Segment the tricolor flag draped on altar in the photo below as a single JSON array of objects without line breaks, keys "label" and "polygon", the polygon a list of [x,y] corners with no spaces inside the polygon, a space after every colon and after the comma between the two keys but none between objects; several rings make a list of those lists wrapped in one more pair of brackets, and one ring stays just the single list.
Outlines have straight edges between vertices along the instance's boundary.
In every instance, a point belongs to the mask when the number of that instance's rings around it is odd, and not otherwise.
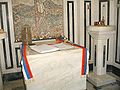
[{"label": "tricolor flag draped on altar", "polygon": [[89,63],[88,65],[89,55],[89,50],[86,48],[82,46],[75,44],[70,44],[72,45],[82,49],[82,54],[80,55],[82,55],[80,59],[82,60],[81,65],[81,74],[79,75],[87,75],[89,71],[89,65],[88,67]]},{"label": "tricolor flag draped on altar", "polygon": [[82,64],[81,75],[85,75],[88,74],[89,67],[88,64],[89,66],[88,62],[89,58],[88,60],[89,56],[89,50],[88,52],[87,48],[82,48]]},{"label": "tricolor flag draped on altar", "polygon": [[27,45],[26,44],[22,44],[21,49],[21,58],[22,56],[21,62],[22,66],[22,70],[24,77],[25,80],[29,80],[29,79],[33,78],[33,76],[28,62],[26,54],[26,47]]}]

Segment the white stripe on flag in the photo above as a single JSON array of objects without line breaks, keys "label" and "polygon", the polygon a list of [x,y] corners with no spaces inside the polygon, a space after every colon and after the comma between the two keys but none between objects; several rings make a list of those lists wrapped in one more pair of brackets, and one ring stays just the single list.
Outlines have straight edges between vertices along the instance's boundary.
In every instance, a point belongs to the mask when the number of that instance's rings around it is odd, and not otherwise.
[{"label": "white stripe on flag", "polygon": [[89,50],[87,48],[87,68],[86,72],[87,70],[86,75],[87,75],[89,71],[89,61],[88,63],[89,59]]},{"label": "white stripe on flag", "polygon": [[23,64],[23,61],[21,61],[22,66],[22,70],[23,74],[25,80],[28,80],[28,78],[25,71]]}]

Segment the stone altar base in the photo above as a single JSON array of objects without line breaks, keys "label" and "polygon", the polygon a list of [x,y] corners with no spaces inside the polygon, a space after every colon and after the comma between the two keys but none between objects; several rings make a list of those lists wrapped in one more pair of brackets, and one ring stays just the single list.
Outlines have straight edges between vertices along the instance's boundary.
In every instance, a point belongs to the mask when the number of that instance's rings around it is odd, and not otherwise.
[{"label": "stone altar base", "polygon": [[92,72],[87,76],[87,80],[92,83],[95,87],[97,89],[101,88],[102,86],[107,85],[113,83],[117,82],[116,81],[116,78],[113,77],[107,74],[103,75],[96,75]]}]

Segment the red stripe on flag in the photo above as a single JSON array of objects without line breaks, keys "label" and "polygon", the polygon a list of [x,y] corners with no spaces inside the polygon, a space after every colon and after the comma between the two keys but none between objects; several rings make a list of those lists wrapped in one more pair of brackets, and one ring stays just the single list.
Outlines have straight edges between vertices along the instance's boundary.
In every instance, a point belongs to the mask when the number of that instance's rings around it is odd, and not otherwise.
[{"label": "red stripe on flag", "polygon": [[83,48],[82,51],[82,69],[81,74],[84,75],[84,73],[85,61],[84,62],[85,58],[85,48]]},{"label": "red stripe on flag", "polygon": [[26,43],[24,46],[24,56],[27,68],[30,75],[30,79],[31,78],[33,77],[32,73],[30,69],[30,67],[27,60],[26,53]]}]

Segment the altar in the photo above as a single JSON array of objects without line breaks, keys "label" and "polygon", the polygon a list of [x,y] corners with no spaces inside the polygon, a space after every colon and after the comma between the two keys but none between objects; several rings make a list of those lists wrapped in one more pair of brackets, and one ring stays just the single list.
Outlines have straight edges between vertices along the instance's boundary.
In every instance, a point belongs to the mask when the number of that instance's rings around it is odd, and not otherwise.
[{"label": "altar", "polygon": [[[27,48],[27,58],[26,56],[29,66],[30,71],[31,69],[31,78],[26,78],[24,67],[23,67],[24,65],[22,64],[23,69],[22,70],[24,75],[26,88],[28,90],[85,90],[86,88],[86,76],[88,73],[88,58],[89,54],[87,49],[83,47],[79,47],[73,46],[72,48],[68,49],[60,50],[52,52],[46,53],[38,53],[29,48]],[[27,47],[25,45],[25,47],[23,49]]]}]

